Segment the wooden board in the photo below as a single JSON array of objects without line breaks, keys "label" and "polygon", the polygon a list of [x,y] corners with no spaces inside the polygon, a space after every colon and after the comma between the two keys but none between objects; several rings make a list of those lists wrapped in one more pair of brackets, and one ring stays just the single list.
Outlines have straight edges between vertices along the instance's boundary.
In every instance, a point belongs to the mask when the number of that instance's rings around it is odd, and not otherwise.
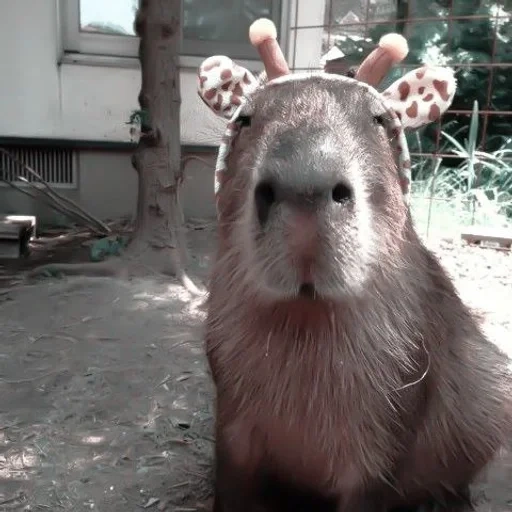
[{"label": "wooden board", "polygon": [[0,214],[0,225],[13,224],[22,225],[28,228],[32,228],[32,238],[36,236],[36,217],[31,215],[20,215]]},{"label": "wooden board", "polygon": [[29,255],[29,243],[35,232],[36,217],[32,216],[0,215],[0,259],[15,259]]},{"label": "wooden board", "polygon": [[466,228],[461,234],[461,239],[462,239],[471,244],[483,244],[481,243],[497,245],[500,247],[510,249],[512,248],[512,230],[504,228],[500,229],[482,228],[473,228]]},{"label": "wooden board", "polygon": [[26,227],[20,224],[4,223],[0,221],[0,239],[15,240],[19,239],[21,234]]}]

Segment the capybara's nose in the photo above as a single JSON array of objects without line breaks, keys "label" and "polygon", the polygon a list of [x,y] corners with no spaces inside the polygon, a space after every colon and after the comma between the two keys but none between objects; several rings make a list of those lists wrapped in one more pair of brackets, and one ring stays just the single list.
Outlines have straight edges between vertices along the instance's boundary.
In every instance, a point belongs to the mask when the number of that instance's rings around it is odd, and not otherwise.
[{"label": "capybara's nose", "polygon": [[318,222],[316,212],[310,211],[291,211],[288,217],[286,231],[288,246],[295,252],[313,254],[318,240]]},{"label": "capybara's nose", "polygon": [[[310,187],[304,188],[296,185],[295,187],[289,184],[273,181],[262,181],[256,187],[254,193],[254,197],[257,216],[261,226],[265,226],[268,220],[273,207],[283,202],[294,208],[300,208],[307,212],[317,210],[332,204],[341,204],[351,200],[353,195],[351,187],[345,183],[340,181],[333,183],[327,183],[322,186]],[[298,218],[305,220],[308,214],[298,214]]]},{"label": "capybara's nose", "polygon": [[296,267],[302,282],[312,282],[313,278],[313,272],[319,244],[319,239],[317,213],[313,211],[291,211],[286,226],[286,241],[292,265]]}]

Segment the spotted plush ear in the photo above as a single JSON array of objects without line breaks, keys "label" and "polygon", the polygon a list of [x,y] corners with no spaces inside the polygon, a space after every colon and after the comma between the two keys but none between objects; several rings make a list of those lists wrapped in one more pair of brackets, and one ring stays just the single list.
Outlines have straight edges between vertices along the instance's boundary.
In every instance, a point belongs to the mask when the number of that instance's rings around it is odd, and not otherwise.
[{"label": "spotted plush ear", "polygon": [[238,107],[242,104],[244,97],[254,89],[258,85],[258,81],[250,71],[234,63],[230,58],[223,56],[214,56],[204,60],[199,69],[198,76],[198,94],[205,103],[214,113],[227,119],[231,118]]},{"label": "spotted plush ear", "polygon": [[453,100],[457,85],[453,70],[447,68],[426,66],[409,72],[389,86],[382,94],[391,108],[396,112],[401,121],[403,128],[408,129],[415,129],[435,121],[448,110]]}]

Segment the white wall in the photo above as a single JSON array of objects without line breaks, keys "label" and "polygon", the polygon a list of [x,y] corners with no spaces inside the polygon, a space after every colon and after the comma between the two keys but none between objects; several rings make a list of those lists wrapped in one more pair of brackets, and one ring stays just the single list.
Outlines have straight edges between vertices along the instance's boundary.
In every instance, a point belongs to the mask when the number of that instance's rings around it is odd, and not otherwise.
[{"label": "white wall", "polygon": [[[309,69],[315,69],[320,67],[320,62],[322,46],[323,27],[325,11],[325,0],[293,0],[291,6],[289,20],[290,18],[290,43],[288,47],[288,54],[287,59],[291,67],[299,71]],[[297,33],[295,36],[295,29]]]},{"label": "white wall", "polygon": [[[77,189],[60,189],[60,193],[78,202],[90,213],[105,220],[131,216],[136,212],[137,189],[137,175],[131,164],[131,151],[99,151],[83,150],[78,153],[79,163],[79,185]],[[216,154],[212,153],[199,154],[201,160],[190,160],[185,170],[185,179],[181,192],[181,200],[185,219],[213,218],[216,213],[212,171]],[[37,215],[39,225],[60,225],[69,223],[69,219],[49,208],[44,204],[6,186],[0,186],[0,212],[4,214]]]},{"label": "white wall", "polygon": [[[140,86],[140,70],[136,67],[129,69],[120,67],[94,66],[70,63],[59,64],[60,30],[58,15],[57,0],[3,0],[0,4],[0,57],[2,73],[0,81],[0,136],[41,137],[90,140],[130,141],[128,121],[131,111],[138,108],[137,100]],[[196,69],[183,69],[181,75],[182,99],[182,140],[184,144],[212,143],[224,123],[210,113],[199,99],[196,92]]]}]

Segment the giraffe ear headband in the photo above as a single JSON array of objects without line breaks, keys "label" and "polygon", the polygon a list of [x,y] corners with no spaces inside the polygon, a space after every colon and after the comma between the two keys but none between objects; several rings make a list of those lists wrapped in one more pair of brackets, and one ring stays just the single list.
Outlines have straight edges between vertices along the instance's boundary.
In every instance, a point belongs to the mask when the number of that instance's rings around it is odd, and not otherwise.
[{"label": "giraffe ear headband", "polygon": [[449,68],[424,66],[410,71],[381,92],[376,89],[393,65],[403,60],[409,51],[406,40],[400,34],[388,34],[382,37],[377,48],[372,51],[359,67],[354,78],[319,71],[311,73],[291,73],[277,41],[277,32],[274,23],[267,19],[259,19],[252,24],[249,31],[250,41],[257,49],[265,68],[266,80],[256,77],[248,70],[238,65],[226,56],[213,56],[202,62],[198,74],[198,92],[200,97],[213,112],[229,121],[219,149],[215,171],[215,194],[220,190],[223,173],[227,167],[226,160],[239,129],[238,116],[245,101],[257,89],[276,86],[287,81],[300,81],[312,76],[318,76],[343,83],[356,83],[375,97],[379,115],[384,117],[389,137],[394,143],[400,181],[405,201],[409,200],[411,164],[405,133],[407,129],[414,130],[437,120],[451,105],[456,89],[456,82],[453,71]]}]

